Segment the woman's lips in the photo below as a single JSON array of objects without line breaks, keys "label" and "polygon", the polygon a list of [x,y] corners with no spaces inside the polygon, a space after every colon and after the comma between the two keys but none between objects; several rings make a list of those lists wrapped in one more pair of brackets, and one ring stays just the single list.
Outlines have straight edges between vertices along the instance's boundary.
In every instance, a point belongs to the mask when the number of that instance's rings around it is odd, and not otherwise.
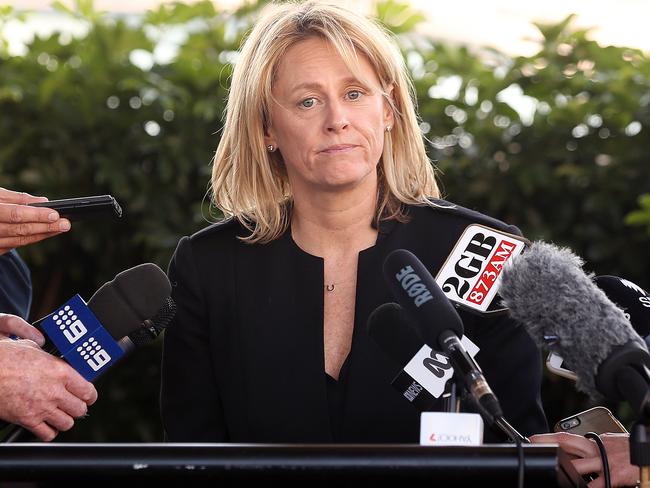
[{"label": "woman's lips", "polygon": [[340,144],[342,145],[337,145],[331,146],[319,152],[329,154],[336,154],[346,152],[354,149],[358,146],[354,145],[348,144]]}]

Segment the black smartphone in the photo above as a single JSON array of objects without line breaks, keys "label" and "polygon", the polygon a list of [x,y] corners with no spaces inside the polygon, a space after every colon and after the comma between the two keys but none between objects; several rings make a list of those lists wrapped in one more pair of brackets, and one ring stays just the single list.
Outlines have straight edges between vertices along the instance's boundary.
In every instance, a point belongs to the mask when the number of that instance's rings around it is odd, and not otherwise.
[{"label": "black smartphone", "polygon": [[28,205],[39,207],[44,207],[56,210],[61,216],[71,220],[80,220],[89,217],[103,214],[116,216],[118,218],[122,216],[122,210],[120,206],[113,196],[109,195],[99,195],[97,196],[92,196],[55,200],[44,202],[32,203]]}]

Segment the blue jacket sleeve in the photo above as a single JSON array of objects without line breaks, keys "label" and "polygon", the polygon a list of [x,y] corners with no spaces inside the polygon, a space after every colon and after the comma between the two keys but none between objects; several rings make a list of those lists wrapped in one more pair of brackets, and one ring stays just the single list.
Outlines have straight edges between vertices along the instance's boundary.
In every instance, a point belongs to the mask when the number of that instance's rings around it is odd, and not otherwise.
[{"label": "blue jacket sleeve", "polygon": [[31,304],[32,294],[31,274],[27,266],[15,250],[11,251],[0,256],[0,313],[6,313],[19,316],[26,320],[28,319]]}]

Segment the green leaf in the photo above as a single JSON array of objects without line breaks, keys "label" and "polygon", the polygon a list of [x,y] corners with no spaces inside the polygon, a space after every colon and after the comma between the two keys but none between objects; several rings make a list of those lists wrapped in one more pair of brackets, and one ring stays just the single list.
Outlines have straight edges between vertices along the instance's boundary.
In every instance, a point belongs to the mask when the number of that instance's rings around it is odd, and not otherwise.
[{"label": "green leaf", "polygon": [[395,0],[387,0],[376,3],[376,18],[395,34],[400,34],[412,31],[414,27],[426,19],[426,16],[422,13],[413,9],[408,3],[402,3]]}]

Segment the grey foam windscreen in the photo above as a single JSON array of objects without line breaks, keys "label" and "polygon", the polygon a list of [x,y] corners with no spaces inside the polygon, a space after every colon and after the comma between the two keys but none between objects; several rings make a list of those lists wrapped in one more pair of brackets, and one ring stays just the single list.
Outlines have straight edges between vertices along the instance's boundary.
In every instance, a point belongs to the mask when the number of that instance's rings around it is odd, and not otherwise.
[{"label": "grey foam windscreen", "polygon": [[595,398],[600,398],[595,381],[599,366],[610,354],[614,347],[633,342],[646,349],[644,342],[635,332],[623,313],[595,284],[591,276],[582,271],[583,261],[568,249],[542,242],[535,242],[529,249],[504,268],[501,287],[499,292],[512,317],[523,325],[539,347],[547,347],[563,357],[567,365],[578,377],[575,387]]}]

